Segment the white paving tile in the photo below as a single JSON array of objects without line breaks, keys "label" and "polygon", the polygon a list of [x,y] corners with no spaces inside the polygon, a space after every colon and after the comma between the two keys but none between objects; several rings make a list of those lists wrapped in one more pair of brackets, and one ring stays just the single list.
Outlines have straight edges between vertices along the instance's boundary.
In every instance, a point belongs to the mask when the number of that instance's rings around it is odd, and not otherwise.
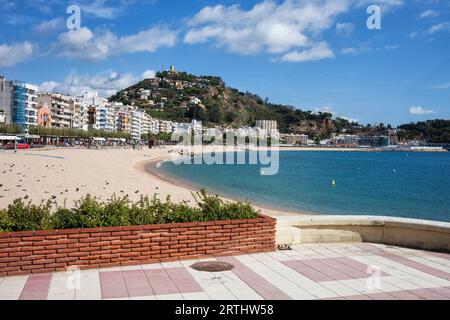
[{"label": "white paving tile", "polygon": [[403,265],[394,261],[377,256],[356,256],[352,258],[368,265],[376,265],[380,267],[382,271],[399,278],[409,282],[423,288],[435,287],[445,285],[436,283],[436,277],[432,277],[433,282],[423,278],[429,278],[427,274],[424,273]]},{"label": "white paving tile", "polygon": [[315,297],[307,291],[298,286],[294,283],[288,278],[275,271],[266,265],[262,262],[258,261],[256,258],[248,256],[241,256],[236,258],[242,263],[262,277],[293,299],[300,300],[308,300],[315,299]]},{"label": "white paving tile", "polygon": [[445,272],[449,273],[450,269],[450,266],[446,266],[445,264],[442,264],[431,259],[424,257],[414,256],[416,257],[408,257],[408,259],[412,260],[417,262],[428,266]]},{"label": "white paving tile", "polygon": [[183,296],[180,294],[169,294],[165,295],[156,295],[156,300],[184,300]]},{"label": "white paving tile", "polygon": [[102,298],[101,294],[101,290],[99,274],[99,270],[87,270],[80,273],[80,283],[79,289],[75,290],[75,300],[99,300]]},{"label": "white paving tile", "polygon": [[202,272],[195,270],[191,268],[183,262],[183,264],[204,291],[211,299],[216,300],[234,300],[238,298],[230,292],[224,285],[222,282],[222,277],[221,273],[214,273]]},{"label": "white paving tile", "polygon": [[255,291],[239,278],[236,274],[231,271],[227,271],[220,273],[222,277],[221,282],[237,299],[242,300],[263,300],[263,298]]},{"label": "white paving tile", "polygon": [[323,281],[325,282],[321,282],[321,285],[329,290],[334,292],[339,296],[348,296],[359,295],[359,292],[347,286],[339,281]]},{"label": "white paving tile", "polygon": [[210,297],[204,292],[199,292],[197,293],[183,293],[182,295],[185,300],[210,300]]},{"label": "white paving tile", "polygon": [[183,264],[179,261],[175,261],[173,262],[167,262],[161,263],[162,267],[165,268],[178,268],[183,267]]},{"label": "white paving tile", "polygon": [[328,298],[337,297],[337,294],[314,281],[304,276],[292,269],[288,267],[281,262],[276,259],[272,259],[268,253],[267,257],[269,258],[264,258],[264,260],[258,256],[258,260],[262,261],[267,266],[285,277],[289,279],[295,284],[313,296],[323,299],[324,298]]},{"label": "white paving tile", "polygon": [[155,263],[153,264],[147,264],[141,265],[141,267],[143,270],[160,269],[162,268],[162,265],[159,263]]},{"label": "white paving tile", "polygon": [[131,266],[121,266],[121,271],[127,271],[142,270],[142,266],[140,265],[133,265]]},{"label": "white paving tile", "polygon": [[52,278],[50,285],[47,300],[75,300],[75,291],[77,279],[76,278],[76,274],[64,273],[53,273]]},{"label": "white paving tile", "polygon": [[28,278],[28,276],[11,276],[13,277],[9,277],[3,278],[3,279],[0,284],[0,300],[17,300],[20,296],[21,293]]}]

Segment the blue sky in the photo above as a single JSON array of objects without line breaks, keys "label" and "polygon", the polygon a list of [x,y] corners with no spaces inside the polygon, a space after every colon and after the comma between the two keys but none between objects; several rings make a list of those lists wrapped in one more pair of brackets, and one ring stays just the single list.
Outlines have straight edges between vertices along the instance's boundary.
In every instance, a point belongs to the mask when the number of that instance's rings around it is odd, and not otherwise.
[{"label": "blue sky", "polygon": [[[365,123],[385,122],[395,125],[412,121],[450,117],[450,2],[446,0],[318,0],[265,1],[160,0],[83,0],[75,1],[49,0],[0,0],[0,73],[10,79],[22,80],[36,84],[44,90],[76,94],[85,88],[98,91],[102,95],[107,96],[136,82],[171,64],[178,69],[193,73],[221,76],[227,84],[240,90],[253,92],[274,102],[293,105],[306,110],[326,111]],[[381,9],[381,30],[368,30],[366,23],[369,15],[366,11],[371,4],[377,4]],[[69,30],[65,22],[69,18],[67,7],[74,4],[81,8],[81,29]]]}]

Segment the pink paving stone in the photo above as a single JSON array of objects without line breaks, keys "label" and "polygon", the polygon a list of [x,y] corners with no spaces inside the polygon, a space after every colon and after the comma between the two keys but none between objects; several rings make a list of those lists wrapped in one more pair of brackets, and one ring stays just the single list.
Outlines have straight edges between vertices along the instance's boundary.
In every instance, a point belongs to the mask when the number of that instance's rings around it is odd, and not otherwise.
[{"label": "pink paving stone", "polygon": [[381,253],[380,256],[402,264],[415,269],[434,276],[447,280],[450,280],[450,273],[445,272],[443,271],[413,260],[403,257],[402,256],[390,253]]},{"label": "pink paving stone", "polygon": [[450,254],[443,253],[437,252],[426,252],[427,254],[441,258],[446,260],[450,260]]},{"label": "pink paving stone", "polygon": [[431,300],[446,300],[446,297],[438,293],[428,289],[414,289],[416,290],[411,290],[414,294],[424,299]]},{"label": "pink paving stone", "polygon": [[321,272],[302,263],[304,260],[300,261],[282,261],[282,263],[299,273],[308,278],[316,282],[325,281],[332,281],[333,279]]},{"label": "pink paving stone", "polygon": [[367,296],[371,297],[374,300],[397,300],[399,299],[393,296],[388,293],[374,293]]},{"label": "pink paving stone", "polygon": [[321,262],[331,267],[333,267],[337,269],[347,275],[349,277],[346,279],[357,279],[366,278],[369,276],[367,273],[357,269],[357,268],[350,267],[349,265],[342,263],[342,259],[346,259],[351,260],[347,258],[334,258],[332,259],[322,259]]},{"label": "pink paving stone", "polygon": [[268,281],[252,270],[246,266],[234,257],[221,257],[220,260],[233,264],[234,266],[233,272],[243,281],[262,297],[268,300],[292,300],[289,296],[279,289],[273,285]]},{"label": "pink paving stone", "polygon": [[[347,257],[343,257],[341,258],[337,258],[338,261],[365,274],[366,275],[362,278],[366,278],[371,275],[367,273],[368,269],[369,266],[365,264]],[[391,275],[387,273],[382,271],[381,274],[381,276],[388,276]]]},{"label": "pink paving stone", "polygon": [[420,300],[421,298],[413,293],[413,291],[410,291],[405,290],[401,291],[396,291],[390,292],[388,293],[398,299],[403,300]]},{"label": "pink paving stone", "polygon": [[302,260],[302,263],[324,274],[329,277],[333,280],[343,280],[352,279],[352,277],[342,272],[336,268],[329,265],[329,263],[324,263],[324,260],[328,260],[326,261],[331,262],[335,259],[329,258],[326,258],[322,259]]},{"label": "pink paving stone", "polygon": [[346,297],[346,300],[373,300],[372,298],[366,295],[353,295],[355,296],[350,296]]},{"label": "pink paving stone", "polygon": [[176,294],[180,293],[176,286],[167,273],[164,269],[149,269],[144,271],[150,284],[153,289],[155,295]]},{"label": "pink paving stone", "polygon": [[123,276],[129,296],[132,297],[149,296],[154,294],[150,284],[148,281],[144,271],[142,270],[131,270],[127,271],[122,271]]},{"label": "pink paving stone", "polygon": [[444,287],[440,288],[431,288],[427,289],[430,290],[438,294],[443,296],[448,299],[450,299],[450,288],[448,287]]},{"label": "pink paving stone", "polygon": [[128,293],[126,285],[121,271],[112,271],[108,272],[99,272],[100,278],[101,293],[103,299],[113,299],[124,298],[128,297]]},{"label": "pink paving stone", "polygon": [[178,289],[182,293],[186,293],[203,292],[203,290],[200,286],[188,271],[184,268],[169,268],[165,269],[167,273]]},{"label": "pink paving stone", "polygon": [[43,300],[47,299],[49,289],[52,277],[52,274],[44,274],[40,275],[30,275],[28,278],[19,298],[19,300]]}]

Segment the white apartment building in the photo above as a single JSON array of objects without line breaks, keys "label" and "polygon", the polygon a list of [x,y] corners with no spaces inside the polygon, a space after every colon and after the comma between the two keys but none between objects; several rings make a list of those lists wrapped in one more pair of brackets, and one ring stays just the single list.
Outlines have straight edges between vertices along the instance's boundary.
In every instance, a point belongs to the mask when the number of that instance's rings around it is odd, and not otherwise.
[{"label": "white apartment building", "polygon": [[16,81],[10,81],[0,75],[0,121],[7,124],[16,123],[24,127],[34,126],[37,122],[37,93],[38,87],[24,82]]},{"label": "white apartment building", "polygon": [[173,125],[172,121],[160,120],[159,123],[159,132],[168,133],[172,133],[173,131]]},{"label": "white apartment building", "polygon": [[52,127],[57,128],[72,128],[75,112],[74,107],[75,109],[74,103],[71,97],[58,94],[43,93],[38,95],[38,104],[39,108],[46,107],[51,111],[51,123]]}]

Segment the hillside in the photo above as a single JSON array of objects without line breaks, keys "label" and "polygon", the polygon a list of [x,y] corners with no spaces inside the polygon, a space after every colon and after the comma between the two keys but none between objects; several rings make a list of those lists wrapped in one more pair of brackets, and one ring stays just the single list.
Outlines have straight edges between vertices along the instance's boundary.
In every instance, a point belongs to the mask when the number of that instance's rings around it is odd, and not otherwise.
[{"label": "hillside", "polygon": [[413,123],[402,125],[398,127],[399,131],[398,133],[399,139],[404,140],[425,140],[430,143],[450,143],[450,120],[429,120],[429,121]]},{"label": "hillside", "polygon": [[219,126],[239,127],[255,124],[257,119],[278,120],[280,132],[304,133],[314,136],[325,137],[337,129],[351,128],[352,124],[343,119],[339,119],[337,124],[332,118],[332,113],[315,113],[298,109],[291,106],[270,103],[269,101],[249,92],[241,92],[236,89],[228,87],[221,78],[209,76],[196,76],[183,72],[158,72],[155,78],[146,79],[113,95],[109,100],[135,105],[146,110],[152,117],[180,122],[188,122],[194,119],[202,121],[208,126],[221,125]]}]

